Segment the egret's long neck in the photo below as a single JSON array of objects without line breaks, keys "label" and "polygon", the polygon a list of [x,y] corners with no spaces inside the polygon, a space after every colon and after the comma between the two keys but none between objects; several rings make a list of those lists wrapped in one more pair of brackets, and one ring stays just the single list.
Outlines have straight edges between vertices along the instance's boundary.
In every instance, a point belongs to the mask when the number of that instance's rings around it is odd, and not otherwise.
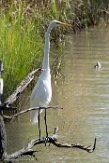
[{"label": "egret's long neck", "polygon": [[49,69],[49,59],[50,45],[50,41],[49,36],[50,38],[50,33],[52,29],[51,30],[50,26],[45,34],[45,44],[44,53],[44,57],[42,67],[42,69]]}]

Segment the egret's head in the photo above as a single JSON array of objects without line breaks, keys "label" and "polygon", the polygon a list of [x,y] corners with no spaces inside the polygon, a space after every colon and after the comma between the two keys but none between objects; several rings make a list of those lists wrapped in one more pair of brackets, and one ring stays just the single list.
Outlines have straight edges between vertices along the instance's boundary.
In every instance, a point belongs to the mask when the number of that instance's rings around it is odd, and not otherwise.
[{"label": "egret's head", "polygon": [[52,20],[49,26],[51,29],[58,26],[67,26],[72,27],[71,24],[64,23],[57,20],[53,20],[53,22]]}]

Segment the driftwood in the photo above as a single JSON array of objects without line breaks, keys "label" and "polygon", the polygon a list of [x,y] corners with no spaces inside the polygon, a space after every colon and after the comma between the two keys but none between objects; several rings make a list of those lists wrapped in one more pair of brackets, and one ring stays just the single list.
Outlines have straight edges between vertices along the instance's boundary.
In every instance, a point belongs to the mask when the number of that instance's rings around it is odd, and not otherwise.
[{"label": "driftwood", "polygon": [[35,157],[34,153],[38,151],[34,150],[33,151],[33,147],[40,144],[45,144],[45,142],[53,145],[60,148],[72,148],[72,149],[76,148],[87,151],[88,153],[92,153],[95,149],[96,143],[96,137],[94,143],[94,144],[92,148],[90,146],[86,146],[79,144],[61,144],[61,143],[57,141],[57,131],[58,130],[54,129],[55,133],[54,131],[53,135],[46,138],[47,137],[41,137],[40,139],[36,139],[32,140],[26,145],[21,149],[16,152],[12,153],[13,154],[5,155],[6,156],[2,159],[4,160],[2,161],[9,162],[18,158],[22,156],[25,156],[26,155]]},{"label": "driftwood", "polygon": [[35,70],[34,70],[27,75],[27,77],[23,80],[22,81],[18,86],[14,92],[11,94],[13,95],[11,95],[5,100],[4,104],[9,106],[13,104],[18,98],[21,94],[22,92],[23,94],[23,92],[31,82],[34,78],[35,74],[39,71],[41,71],[41,69],[39,68]]}]

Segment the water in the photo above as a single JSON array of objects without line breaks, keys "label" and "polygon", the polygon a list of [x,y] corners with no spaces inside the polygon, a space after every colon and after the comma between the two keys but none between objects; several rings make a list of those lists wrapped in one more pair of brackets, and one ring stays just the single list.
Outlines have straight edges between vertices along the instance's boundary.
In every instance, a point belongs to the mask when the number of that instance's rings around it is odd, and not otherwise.
[{"label": "water", "polygon": [[[93,145],[94,140],[95,136],[97,139],[97,143],[96,150],[91,154],[81,150],[77,149],[62,149],[54,147],[53,145],[45,147],[44,145],[40,145],[35,148],[39,151],[36,155],[38,162],[43,163],[43,162],[50,163],[65,163],[69,162],[74,163],[98,163],[100,162],[105,163],[109,162],[109,98],[109,31],[105,29],[101,30],[96,28],[85,32],[84,31],[75,35],[71,34],[66,37],[66,43],[64,51],[64,66],[61,71],[62,74],[64,74],[64,82],[63,78],[59,78],[57,84],[53,81],[53,99],[51,104],[54,105],[62,106],[64,110],[51,110],[47,113],[47,117],[49,132],[51,135],[53,128],[58,126],[59,130],[58,134],[59,136],[59,141],[63,143],[78,143],[86,145]],[[8,152],[10,153],[19,149],[24,145],[30,140],[35,137],[36,133],[36,126],[31,126],[29,119],[29,114],[21,117],[19,121],[15,121],[10,123],[6,125],[8,140]],[[22,157],[18,162],[28,163],[29,162],[35,163],[36,161],[30,157]],[[102,66],[99,72],[93,66],[99,61]],[[44,125],[42,122],[43,133],[45,133],[44,129]],[[43,112],[41,115],[41,121],[43,121]]]}]

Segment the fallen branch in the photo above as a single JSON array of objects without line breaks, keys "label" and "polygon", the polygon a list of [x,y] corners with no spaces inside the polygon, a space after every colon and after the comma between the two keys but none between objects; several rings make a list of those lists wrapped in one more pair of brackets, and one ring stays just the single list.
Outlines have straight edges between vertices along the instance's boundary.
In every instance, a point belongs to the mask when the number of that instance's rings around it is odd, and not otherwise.
[{"label": "fallen branch", "polygon": [[96,145],[96,138],[95,138],[93,147],[92,148],[89,146],[87,147],[83,145],[79,144],[61,144],[61,143],[57,141],[57,133],[55,133],[51,136],[47,137],[41,137],[40,139],[36,139],[32,140],[25,146],[21,149],[11,154],[7,155],[6,154],[3,161],[8,162],[18,158],[25,155],[32,156],[34,156],[34,153],[38,151],[33,150],[32,148],[37,145],[41,144],[45,144],[45,142],[51,144],[52,144],[57,147],[62,148],[72,148],[72,149],[76,148],[87,151],[88,153],[92,153],[95,149]]},{"label": "fallen branch", "polygon": [[47,109],[64,109],[62,107],[54,106],[49,106],[47,107],[36,107],[27,109],[19,112],[11,116],[6,116],[8,115],[3,114],[4,119],[9,120],[10,120],[23,114],[31,111],[41,109],[39,110],[44,109],[42,110]]},{"label": "fallen branch", "polygon": [[21,82],[14,92],[6,99],[4,103],[10,105],[11,105],[17,100],[19,96],[25,89],[30,83],[34,78],[34,76],[37,72],[41,70],[39,67],[38,69],[34,70],[27,75],[27,77],[23,80]]},{"label": "fallen branch", "polygon": [[79,144],[62,144],[58,142],[56,142],[58,141],[51,138],[50,139],[50,143],[51,143],[56,146],[58,147],[65,148],[76,148],[87,151],[88,153],[92,153],[95,149],[96,145],[96,139],[95,137],[93,148],[89,147],[91,146],[86,146]]}]

